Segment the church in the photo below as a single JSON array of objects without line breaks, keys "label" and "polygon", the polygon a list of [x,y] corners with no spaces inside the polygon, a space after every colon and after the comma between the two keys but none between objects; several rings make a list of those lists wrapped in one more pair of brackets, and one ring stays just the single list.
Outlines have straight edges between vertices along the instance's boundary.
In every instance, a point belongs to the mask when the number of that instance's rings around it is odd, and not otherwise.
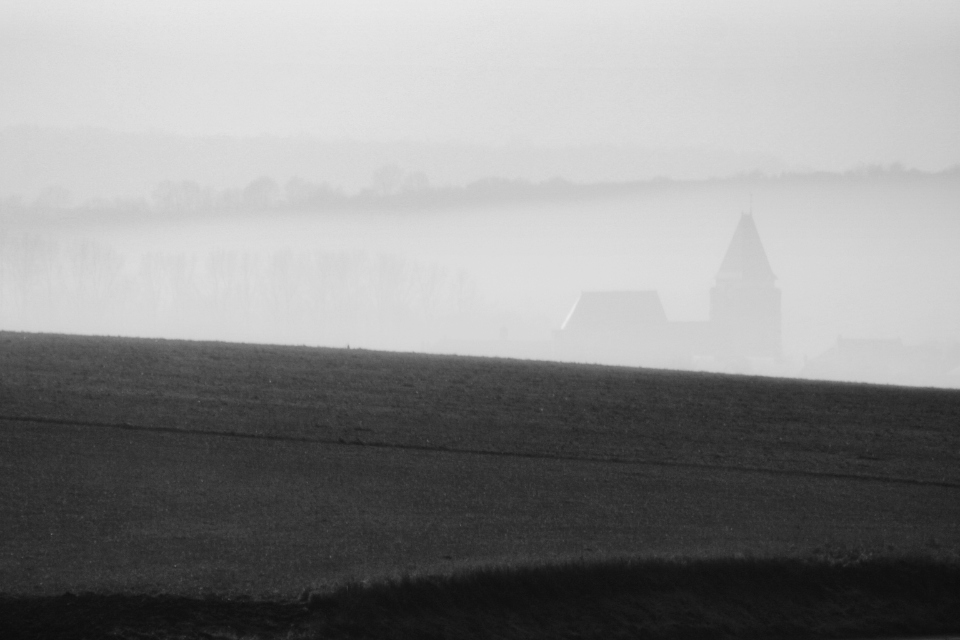
[{"label": "church", "polygon": [[555,353],[562,360],[611,364],[673,368],[690,368],[696,359],[711,359],[717,362],[732,362],[756,358],[777,360],[781,354],[781,299],[775,276],[763,248],[752,214],[744,213],[741,217],[717,274],[710,296],[710,320],[703,322],[671,322],[667,318],[657,291],[583,291],[559,331],[555,332]]}]

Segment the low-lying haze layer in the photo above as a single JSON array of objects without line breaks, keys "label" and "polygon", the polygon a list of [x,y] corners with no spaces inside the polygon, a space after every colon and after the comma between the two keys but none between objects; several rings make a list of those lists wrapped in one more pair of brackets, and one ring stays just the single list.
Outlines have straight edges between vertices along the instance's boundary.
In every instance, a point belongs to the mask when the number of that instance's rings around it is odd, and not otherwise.
[{"label": "low-lying haze layer", "polygon": [[900,339],[907,344],[960,342],[960,294],[954,280],[960,264],[954,241],[960,236],[960,219],[955,214],[960,188],[955,175],[905,175],[831,176],[639,185],[620,194],[510,203],[481,203],[423,209],[381,208],[319,212],[269,212],[193,217],[99,218],[96,224],[77,219],[10,219],[4,227],[0,277],[1,319],[7,329],[355,346],[401,350],[482,350],[503,355],[524,355],[521,343],[541,345],[529,355],[551,357],[550,342],[582,290],[658,290],[670,321],[707,320],[710,291],[741,211],[750,207],[782,295],[784,365],[777,373],[797,373],[805,360],[830,348],[838,338]]}]

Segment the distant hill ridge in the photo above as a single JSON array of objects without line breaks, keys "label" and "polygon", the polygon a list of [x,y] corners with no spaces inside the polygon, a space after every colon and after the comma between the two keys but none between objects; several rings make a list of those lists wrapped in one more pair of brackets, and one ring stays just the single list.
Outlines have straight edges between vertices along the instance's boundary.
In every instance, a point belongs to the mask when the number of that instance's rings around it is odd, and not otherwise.
[{"label": "distant hill ridge", "polygon": [[[55,129],[30,127],[0,129],[0,202],[7,208],[102,208],[120,203],[128,207],[182,208],[186,209],[291,208],[326,206],[425,206],[477,202],[604,196],[679,181],[790,179],[882,178],[936,176],[898,167],[868,167],[844,174],[819,173],[788,165],[779,160],[704,149],[658,150],[606,145],[555,148],[513,145],[499,147],[449,143],[324,140],[308,137],[188,137],[154,133],[121,133],[98,129]],[[943,172],[956,177],[960,169]]]}]

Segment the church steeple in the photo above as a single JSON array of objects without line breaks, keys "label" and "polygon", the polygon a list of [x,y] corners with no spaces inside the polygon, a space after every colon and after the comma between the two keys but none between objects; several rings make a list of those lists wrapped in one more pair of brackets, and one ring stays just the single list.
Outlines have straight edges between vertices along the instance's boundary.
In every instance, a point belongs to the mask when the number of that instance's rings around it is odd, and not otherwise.
[{"label": "church steeple", "polygon": [[776,278],[765,253],[751,213],[743,213],[716,277],[716,284],[711,293],[711,320],[719,354],[729,356],[779,356],[781,325],[780,292],[775,285]]},{"label": "church steeple", "polygon": [[772,285],[776,278],[771,268],[753,220],[752,214],[743,213],[717,275],[717,282],[734,282]]}]

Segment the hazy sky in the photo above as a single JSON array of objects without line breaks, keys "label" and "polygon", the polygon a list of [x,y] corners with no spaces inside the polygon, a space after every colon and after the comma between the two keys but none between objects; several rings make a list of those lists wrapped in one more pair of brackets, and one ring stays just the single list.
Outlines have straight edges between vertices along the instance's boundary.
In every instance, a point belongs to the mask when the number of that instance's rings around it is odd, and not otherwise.
[{"label": "hazy sky", "polygon": [[556,0],[279,2],[205,0],[151,2],[50,0],[45,2],[0,0],[0,125],[95,126],[128,131],[161,131],[186,134],[310,134],[325,138],[449,141],[562,145],[604,142],[653,148],[703,147],[775,155],[791,164],[841,170],[862,163],[899,162],[924,169],[939,169],[960,162],[960,2],[733,2],[644,3],[633,1],[568,2]]}]

